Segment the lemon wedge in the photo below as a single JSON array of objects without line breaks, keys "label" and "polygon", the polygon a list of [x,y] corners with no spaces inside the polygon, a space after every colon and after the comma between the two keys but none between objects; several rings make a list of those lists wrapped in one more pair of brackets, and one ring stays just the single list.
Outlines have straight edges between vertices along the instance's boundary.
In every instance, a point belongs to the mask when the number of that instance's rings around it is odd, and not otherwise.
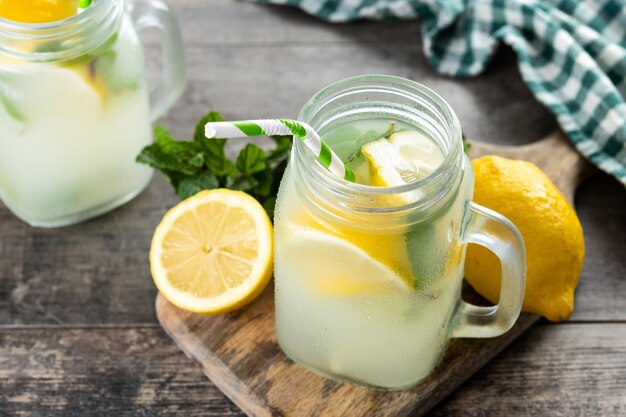
[{"label": "lemon wedge", "polygon": [[300,228],[283,247],[282,257],[287,258],[301,256],[305,254],[312,259],[323,260],[325,273],[321,274],[315,268],[303,268],[298,271],[299,279],[310,287],[311,291],[322,296],[353,296],[394,292],[409,293],[412,287],[400,276],[392,271],[389,267],[373,258],[369,253],[345,240],[314,229]]},{"label": "lemon wedge", "polygon": [[434,142],[424,135],[415,131],[403,131],[391,135],[388,139],[388,143],[394,147],[400,157],[409,164],[417,174],[417,179],[420,179],[432,173],[441,163],[445,158],[442,151]]},{"label": "lemon wedge", "polygon": [[271,222],[263,208],[254,198],[243,192],[221,189],[201,192],[183,201],[167,212],[155,230],[150,251],[150,262],[153,279],[161,294],[176,306],[189,311],[206,314],[224,313],[240,308],[255,299],[267,285],[272,274],[273,260],[273,234]]},{"label": "lemon wedge", "polygon": [[[304,210],[294,210],[298,213],[291,219],[298,228],[309,231],[303,241],[316,242],[305,253],[319,253],[313,259],[324,259],[335,260],[326,268],[330,273],[315,278],[315,286],[321,293],[340,295],[375,293],[383,288],[401,288],[404,292],[412,289],[415,281],[407,251],[404,232],[400,231],[396,234],[382,233],[337,225],[330,229],[320,224]],[[404,183],[401,172],[395,167],[400,166],[407,170],[413,170],[402,159],[395,148],[384,139],[366,143],[360,150],[368,167],[362,171],[368,176],[367,182],[380,186],[400,185]],[[409,193],[397,195],[380,195],[381,203],[388,205],[402,205],[410,202]],[[368,221],[368,217],[357,213],[350,213],[347,218],[351,223],[357,225]],[[301,247],[294,241],[293,245],[284,245],[290,249]],[[377,276],[370,282],[370,276]],[[314,231],[321,232],[318,236]],[[297,191],[291,189],[288,193]]]},{"label": "lemon wedge", "polygon": [[366,144],[361,148],[361,152],[365,159],[369,163],[370,181],[370,185],[384,187],[401,185],[415,180],[417,173],[415,167],[407,162],[389,140],[383,138]]},{"label": "lemon wedge", "polygon": [[[383,187],[399,186],[418,180],[419,169],[405,160],[401,155],[396,147],[387,139],[381,139],[367,143],[361,148],[361,152],[369,167],[369,184],[374,186]],[[400,206],[408,204],[415,201],[421,196],[421,192],[417,191],[412,191],[399,194],[392,194],[381,197],[381,202],[389,206]]]}]

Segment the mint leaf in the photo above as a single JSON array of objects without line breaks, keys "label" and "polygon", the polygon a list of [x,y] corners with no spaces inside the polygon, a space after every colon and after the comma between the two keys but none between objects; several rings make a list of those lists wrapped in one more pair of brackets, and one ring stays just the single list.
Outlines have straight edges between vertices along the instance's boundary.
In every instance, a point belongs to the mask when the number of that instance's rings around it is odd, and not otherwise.
[{"label": "mint leaf", "polygon": [[164,153],[181,156],[193,154],[199,147],[190,144],[183,141],[178,141],[172,137],[168,131],[162,125],[157,125],[154,129],[155,142]]},{"label": "mint leaf", "polygon": [[375,130],[369,130],[357,137],[355,141],[354,149],[357,149],[346,159],[345,163],[349,163],[361,156],[361,147],[370,142],[385,138],[389,138],[392,134],[396,133],[395,128],[395,123],[390,121],[388,129],[385,132],[381,133]]},{"label": "mint leaf", "polygon": [[[223,121],[222,117],[219,113],[215,112],[210,112],[202,117],[196,125],[194,133],[194,141],[199,142],[203,142],[208,140],[205,136],[205,125],[210,122],[216,122]],[[223,149],[223,144],[227,141],[224,139],[217,139],[217,141],[222,144]],[[215,141],[216,139],[211,139],[211,141]]]},{"label": "mint leaf", "polygon": [[[95,50],[86,56],[92,59],[88,65],[93,74],[93,78],[100,77],[106,86],[109,92],[119,92],[129,90],[136,90],[139,86],[140,81],[126,74],[118,68],[116,68],[116,63],[118,55],[116,48],[119,34],[115,33]],[[136,74],[135,77],[140,74]]]},{"label": "mint leaf", "polygon": [[256,179],[252,177],[241,176],[236,178],[228,188],[239,191],[243,191],[254,196],[253,190],[257,185],[258,183]]},{"label": "mint leaf", "polygon": [[271,168],[275,168],[282,163],[287,160],[290,154],[293,142],[292,141],[292,137],[288,136],[274,136],[272,138],[276,144],[276,146],[269,154],[267,158],[267,163]]},{"label": "mint leaf", "polygon": [[[118,38],[118,33],[114,33],[99,46],[87,53],[74,59],[62,63],[59,65],[68,67],[85,66],[92,82],[100,78],[105,85],[107,91],[115,93],[128,90],[136,90],[139,85],[139,80],[135,78],[140,74],[132,76],[124,76],[124,74],[120,69],[115,67],[118,53],[116,49]],[[53,41],[45,44],[38,48],[40,52],[53,52],[58,50],[64,46],[57,41]]]},{"label": "mint leaf", "polygon": [[191,142],[178,141],[171,137],[169,133],[163,126],[157,125],[154,130],[155,136],[155,143],[144,148],[137,158],[138,162],[144,163],[158,169],[176,172],[187,175],[192,175],[200,172],[205,160],[205,156],[198,145]]},{"label": "mint leaf", "polygon": [[199,172],[199,168],[177,156],[169,154],[163,151],[158,144],[155,143],[144,148],[136,159],[137,162],[144,163],[162,171],[174,172],[186,175],[193,175]]},{"label": "mint leaf", "polygon": [[256,185],[254,188],[254,194],[264,197],[266,197],[271,193],[274,177],[273,170],[268,168],[255,175]]},{"label": "mint leaf", "polygon": [[274,219],[275,206],[277,198],[278,197],[274,195],[266,199],[262,204],[264,208],[268,214],[270,218]]},{"label": "mint leaf", "polygon": [[[205,149],[205,167],[219,176],[236,176],[238,173],[236,166],[226,157],[223,151],[219,151],[215,148],[210,147],[207,149]],[[212,141],[215,139],[207,140],[208,141]]]},{"label": "mint leaf", "polygon": [[10,117],[18,121],[24,121],[25,119],[21,112],[18,108],[3,92],[0,85],[0,105],[4,106],[5,109]]},{"label": "mint leaf", "polygon": [[177,193],[182,200],[190,197],[201,191],[209,189],[214,189],[219,187],[219,182],[216,176],[212,172],[205,171],[198,175],[185,178],[179,182],[175,188]]},{"label": "mint leaf", "polygon": [[171,173],[177,173],[185,175],[194,175],[200,173],[203,167],[206,157],[202,151],[202,147],[193,142],[179,141],[173,138],[170,134],[163,126],[157,125],[154,130],[155,143],[147,146],[141,151],[136,160],[141,163],[147,164],[162,171],[167,171],[168,178],[172,177]]},{"label": "mint leaf", "polygon": [[278,136],[272,137],[276,145],[273,149],[266,151],[252,143],[247,144],[239,153],[236,162],[231,161],[225,154],[226,139],[208,139],[204,137],[204,126],[207,122],[223,120],[220,114],[215,112],[210,112],[200,119],[195,128],[193,137],[190,141],[177,140],[162,126],[155,126],[155,143],[145,147],[137,157],[137,162],[146,164],[160,170],[182,199],[187,198],[202,190],[218,188],[226,188],[243,191],[255,197],[264,207],[271,218],[280,181],[285,169],[292,145],[292,136]]},{"label": "mint leaf", "polygon": [[462,133],[462,138],[464,149],[464,151],[469,157],[470,153],[471,152],[469,152],[472,145],[468,140],[464,133]]},{"label": "mint leaf", "polygon": [[17,106],[11,99],[12,93],[14,93],[10,90],[9,83],[4,80],[4,75],[0,73],[0,106],[3,106],[7,112],[9,116],[18,121],[24,121],[25,119],[22,113]]},{"label": "mint leaf", "polygon": [[266,154],[262,149],[252,143],[248,143],[239,153],[236,166],[244,175],[249,176],[265,170],[267,165],[266,162]]},{"label": "mint leaf", "polygon": [[204,154],[199,152],[200,153],[197,153],[188,161],[190,165],[199,168],[203,166],[204,164]]},{"label": "mint leaf", "polygon": [[205,162],[207,168],[218,175],[228,175],[232,176],[236,175],[236,169],[230,160],[226,158],[224,150],[226,139],[219,139],[215,138],[209,139],[205,137],[205,124],[211,122],[222,121],[223,119],[219,113],[215,112],[210,112],[202,117],[196,125],[194,132],[194,142],[198,144],[202,148],[205,153],[206,158]]},{"label": "mint leaf", "polygon": [[413,284],[413,288],[419,291],[423,291],[430,287],[437,278],[443,276],[446,267],[446,263],[454,246],[449,245],[446,240],[437,237],[445,218],[445,214],[449,212],[451,205],[456,201],[459,191],[458,189],[453,196],[441,207],[434,213],[426,218],[419,212],[408,215],[408,222],[412,225],[409,231],[404,236],[406,246],[407,254],[415,280]]},{"label": "mint leaf", "polygon": [[225,155],[224,147],[226,143],[226,139],[213,138],[209,139],[205,137],[205,124],[210,122],[223,121],[222,116],[216,112],[210,112],[202,117],[196,125],[194,132],[194,137],[193,141],[203,150],[205,157],[205,167],[219,176],[235,176],[238,174],[237,169],[233,163]]},{"label": "mint leaf", "polygon": [[64,42],[63,38],[43,43],[38,44],[34,49],[35,54],[36,53],[45,53],[56,52],[63,48],[63,40]]}]

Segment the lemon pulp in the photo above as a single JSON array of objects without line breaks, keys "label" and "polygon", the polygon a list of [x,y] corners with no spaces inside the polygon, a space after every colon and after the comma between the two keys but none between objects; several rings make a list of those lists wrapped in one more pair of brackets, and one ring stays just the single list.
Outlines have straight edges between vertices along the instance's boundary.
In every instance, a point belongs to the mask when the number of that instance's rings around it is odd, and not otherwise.
[{"label": "lemon pulp", "polygon": [[203,313],[217,313],[235,310],[253,300],[266,286],[271,276],[273,249],[271,222],[261,205],[249,195],[236,191],[219,189],[201,192],[177,205],[167,213],[155,231],[150,252],[151,270],[155,283],[163,295],[174,304],[186,310]]}]

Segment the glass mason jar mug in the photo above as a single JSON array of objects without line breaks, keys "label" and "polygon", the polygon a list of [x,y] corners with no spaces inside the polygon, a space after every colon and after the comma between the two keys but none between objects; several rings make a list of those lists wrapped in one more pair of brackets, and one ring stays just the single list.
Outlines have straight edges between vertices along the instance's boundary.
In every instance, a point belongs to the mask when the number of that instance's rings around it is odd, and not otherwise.
[{"label": "glass mason jar mug", "polygon": [[[148,184],[153,170],[135,163],[136,154],[152,141],[150,125],[152,120],[161,115],[180,97],[184,86],[184,67],[181,35],[176,19],[167,5],[160,0],[98,0],[81,13],[61,21],[43,24],[23,24],[0,18],[0,200],[20,218],[34,226],[51,227],[72,224],[108,211],[130,200]],[[137,31],[149,27],[159,28],[163,34],[163,77],[153,94],[152,110],[150,106],[143,49]]]},{"label": "glass mason jar mug", "polygon": [[[525,286],[525,252],[522,238],[515,226],[502,216],[471,201],[473,190],[473,168],[464,152],[459,121],[450,106],[434,92],[412,81],[390,76],[361,76],[337,82],[317,93],[302,109],[299,118],[316,129],[342,159],[358,146],[359,126],[394,121],[399,126],[417,131],[431,139],[444,155],[443,163],[429,175],[412,183],[388,187],[377,187],[351,183],[335,177],[319,163],[300,141],[295,142],[290,161],[281,184],[275,214],[275,293],[277,339],[284,352],[296,362],[331,378],[379,388],[398,389],[412,386],[427,376],[437,365],[450,339],[456,337],[495,337],[509,330],[519,315]],[[497,254],[502,264],[502,287],[499,305],[488,307],[471,305],[460,299],[466,247],[469,242],[483,245]]]}]

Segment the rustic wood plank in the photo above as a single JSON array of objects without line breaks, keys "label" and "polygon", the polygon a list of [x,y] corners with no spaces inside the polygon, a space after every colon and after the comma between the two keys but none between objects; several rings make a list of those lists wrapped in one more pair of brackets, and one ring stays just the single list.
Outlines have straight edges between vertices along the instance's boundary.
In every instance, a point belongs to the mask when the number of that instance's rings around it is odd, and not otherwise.
[{"label": "rustic wood plank", "polygon": [[578,189],[575,202],[584,232],[586,251],[580,282],[575,295],[575,307],[571,320],[579,321],[594,320],[624,320],[626,311],[626,189],[617,180],[605,174],[601,174],[587,180]]},{"label": "rustic wood plank", "polygon": [[201,374],[191,362],[174,347],[160,329],[154,327],[125,329],[96,327],[77,329],[58,328],[42,329],[4,329],[0,335],[0,416],[62,417],[109,416],[183,416],[242,417],[241,413]]},{"label": "rustic wood plank", "polygon": [[107,215],[79,225],[60,229],[37,229],[29,227],[12,216],[4,206],[0,210],[0,222],[3,231],[0,241],[0,323],[5,324],[136,323],[155,322],[151,304],[156,291],[150,278],[147,257],[152,232],[166,209],[178,201],[163,179],[159,177],[139,198]]},{"label": "rustic wood plank", "polygon": [[626,324],[591,324],[583,325],[571,324],[535,326],[430,413],[428,417],[459,416],[605,416],[626,416]]},{"label": "rustic wood plank", "polygon": [[[210,109],[217,109],[227,118],[274,117],[296,117],[303,104],[316,92],[332,82],[351,76],[370,73],[382,73],[407,77],[409,73],[411,57],[417,53],[416,47],[404,45],[333,45],[327,46],[303,45],[302,46],[250,47],[233,48],[225,46],[208,48],[192,46],[186,49],[189,81],[185,95],[164,121],[178,135],[188,135],[198,119]],[[155,67],[159,58],[158,51],[152,48],[148,50],[149,64]]]},{"label": "rustic wood plank", "polygon": [[[3,328],[0,334],[0,415],[22,417],[144,416],[243,417],[242,413],[213,386],[192,361],[185,357],[158,328],[95,328],[73,329],[62,328],[14,329]],[[536,325],[431,412],[427,416],[463,417],[468,415],[486,417],[519,416],[591,416],[620,417],[626,414],[626,363],[626,324],[566,324],[562,325]]]},{"label": "rustic wood plank", "polygon": [[[539,140],[555,129],[555,121],[548,111],[536,101],[521,79],[517,70],[513,53],[504,48],[484,74],[473,78],[455,79],[439,75],[427,65],[419,43],[403,45],[384,44],[376,45],[354,43],[347,45],[317,45],[233,48],[224,46],[201,47],[191,46],[186,49],[189,81],[186,92],[181,101],[164,121],[180,135],[188,135],[189,127],[209,108],[215,108],[229,117],[274,117],[278,114],[295,117],[305,101],[321,88],[340,79],[361,74],[378,73],[408,77],[431,87],[451,103],[459,117],[465,133],[476,140],[492,143],[518,145]],[[151,69],[156,67],[160,58],[157,48],[149,48],[147,52]],[[246,56],[246,65],[240,64],[241,56]]]}]

